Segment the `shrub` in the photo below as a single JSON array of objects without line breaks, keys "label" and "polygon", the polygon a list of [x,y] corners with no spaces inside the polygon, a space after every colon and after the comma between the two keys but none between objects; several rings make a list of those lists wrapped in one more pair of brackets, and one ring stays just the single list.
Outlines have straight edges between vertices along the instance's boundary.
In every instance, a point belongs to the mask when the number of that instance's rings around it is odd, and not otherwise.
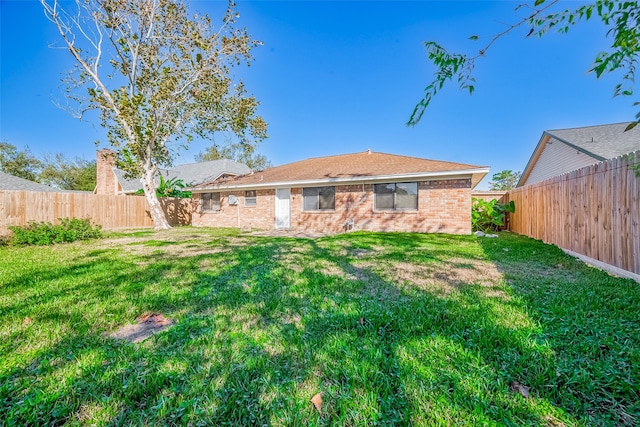
[{"label": "shrub", "polygon": [[[156,191],[157,196],[160,197],[187,198],[191,198],[193,194],[189,191],[186,191],[183,189],[189,185],[185,184],[183,180],[175,177],[168,180],[166,180],[160,173],[159,178],[160,182],[158,187]],[[144,189],[140,189],[134,194],[139,195],[144,195]]]},{"label": "shrub", "polygon": [[506,212],[515,213],[515,207],[514,200],[507,204],[501,204],[495,199],[488,201],[482,199],[472,198],[472,227],[473,231],[481,231],[483,232],[496,231],[504,226],[504,219]]},{"label": "shrub", "polygon": [[10,226],[8,227],[13,233],[8,242],[13,245],[48,245],[56,243],[70,242],[78,240],[84,240],[98,238],[102,237],[101,225],[92,226],[90,219],[66,218],[59,218],[60,224],[54,225],[48,222],[39,222],[31,221],[25,226]]}]

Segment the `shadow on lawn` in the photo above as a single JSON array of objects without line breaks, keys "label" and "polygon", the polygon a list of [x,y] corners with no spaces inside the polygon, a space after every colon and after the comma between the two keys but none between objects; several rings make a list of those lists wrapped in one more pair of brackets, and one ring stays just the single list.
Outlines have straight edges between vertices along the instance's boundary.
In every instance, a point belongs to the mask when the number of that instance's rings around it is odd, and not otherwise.
[{"label": "shadow on lawn", "polygon": [[[517,297],[487,295],[485,288],[472,282],[460,284],[452,295],[404,286],[389,278],[389,268],[401,261],[444,267],[452,255],[479,260],[487,256],[500,266],[501,250],[479,250],[472,237],[355,233],[316,240],[245,238],[244,246],[220,241],[223,250],[214,253],[189,250],[189,257],[161,251],[123,256],[114,252],[93,251],[69,267],[43,274],[38,280],[51,284],[44,293],[35,293],[4,308],[1,316],[27,317],[58,332],[50,345],[43,345],[31,359],[17,362],[13,369],[0,371],[0,417],[10,424],[61,424],[66,422],[95,423],[246,425],[437,425],[485,423],[552,425],[572,424],[584,416],[584,397],[577,395],[570,408],[560,400],[564,392],[549,390],[559,366],[539,324],[529,318],[530,306]],[[173,328],[139,345],[110,340],[105,333],[147,311],[156,311],[179,320]],[[16,353],[27,339],[35,342],[47,331],[16,327],[8,352]],[[531,385],[533,398],[527,399],[508,391],[511,380]],[[317,392],[324,392],[322,415],[318,415],[308,400]],[[55,284],[72,274],[77,284],[60,289]],[[30,282],[26,276],[6,285],[8,290]],[[111,296],[108,308],[102,305],[106,293]],[[49,307],[40,314],[29,307]],[[474,269],[474,263],[463,263],[462,268]]]},{"label": "shadow on lawn", "polygon": [[617,278],[568,256],[555,246],[521,236],[501,232],[500,239],[478,239],[484,252],[503,274],[505,281],[522,300],[531,318],[541,326],[539,339],[544,340],[553,351],[555,374],[546,379],[547,395],[550,401],[571,413],[576,414],[590,425],[636,425],[640,420],[640,369],[640,326],[638,319],[640,304],[638,284],[628,279]]}]

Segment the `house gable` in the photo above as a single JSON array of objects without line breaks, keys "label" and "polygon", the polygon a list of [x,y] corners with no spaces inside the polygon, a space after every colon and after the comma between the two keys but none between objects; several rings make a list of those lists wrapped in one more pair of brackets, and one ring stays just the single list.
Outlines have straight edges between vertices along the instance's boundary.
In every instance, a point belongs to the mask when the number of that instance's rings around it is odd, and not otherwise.
[{"label": "house gable", "polygon": [[523,172],[518,184],[520,186],[531,184],[605,160],[633,152],[640,149],[640,127],[625,131],[630,122],[567,129],[549,130],[544,132]]},{"label": "house gable", "polygon": [[599,159],[595,158],[590,154],[576,148],[545,133],[538,155],[532,165],[527,171],[527,175],[520,180],[519,186],[525,185],[542,181],[569,171],[581,168],[600,161]]}]

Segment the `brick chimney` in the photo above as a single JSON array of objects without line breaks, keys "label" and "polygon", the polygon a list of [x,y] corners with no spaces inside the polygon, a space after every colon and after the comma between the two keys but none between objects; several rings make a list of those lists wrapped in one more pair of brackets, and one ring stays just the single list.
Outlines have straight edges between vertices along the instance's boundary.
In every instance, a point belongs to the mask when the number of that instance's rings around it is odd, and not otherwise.
[{"label": "brick chimney", "polygon": [[116,152],[106,148],[101,150],[97,151],[96,163],[96,187],[95,194],[104,195],[112,195],[118,193],[118,183],[113,168],[115,168],[116,162]]}]

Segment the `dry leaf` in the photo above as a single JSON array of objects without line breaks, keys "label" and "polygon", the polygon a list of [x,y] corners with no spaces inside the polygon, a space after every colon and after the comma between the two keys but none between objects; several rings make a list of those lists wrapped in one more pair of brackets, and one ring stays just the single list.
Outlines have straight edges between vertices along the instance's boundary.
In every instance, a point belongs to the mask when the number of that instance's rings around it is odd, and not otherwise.
[{"label": "dry leaf", "polygon": [[32,319],[28,317],[25,317],[23,321],[23,325],[28,325],[32,323]]},{"label": "dry leaf", "polygon": [[171,322],[170,320],[166,318],[161,314],[157,314],[150,317],[147,321],[148,322],[153,322],[155,325],[160,326],[164,326],[170,324]]},{"label": "dry leaf", "polygon": [[524,398],[528,398],[529,394],[530,388],[519,383],[515,381],[514,381],[510,383],[510,391],[512,392],[521,394]]},{"label": "dry leaf", "polygon": [[145,313],[136,319],[138,324],[139,323],[143,323],[145,322],[155,314],[153,313]]},{"label": "dry leaf", "polygon": [[322,403],[322,396],[323,392],[320,392],[316,394],[311,398],[311,401],[318,412],[321,413]]},{"label": "dry leaf", "polygon": [[159,313],[154,313],[150,312],[142,315],[137,319],[137,323],[141,324],[144,323],[152,323],[158,326],[163,326],[171,324],[171,320],[167,319],[163,314]]}]

